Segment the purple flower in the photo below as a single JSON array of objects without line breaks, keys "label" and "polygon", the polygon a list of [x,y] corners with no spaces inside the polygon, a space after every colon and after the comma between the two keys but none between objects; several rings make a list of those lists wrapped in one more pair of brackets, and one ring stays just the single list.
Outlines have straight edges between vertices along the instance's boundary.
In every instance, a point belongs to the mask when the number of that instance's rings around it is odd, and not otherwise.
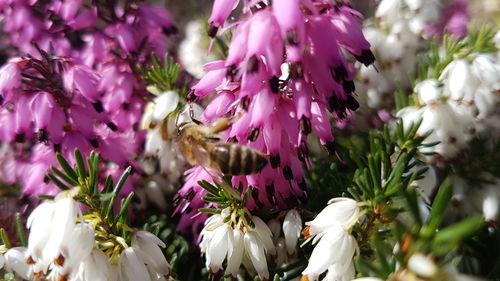
[{"label": "purple flower", "polygon": [[7,143],[7,150],[15,152],[9,166],[21,175],[25,172],[31,173],[29,177],[14,177],[8,179],[20,182],[27,194],[53,193],[57,190],[45,177],[48,167],[54,163],[56,151],[73,161],[73,149],[78,148],[85,154],[93,150],[100,152],[104,159],[119,164],[118,170],[129,164],[136,165],[133,159],[141,152],[144,133],[137,130],[148,93],[135,67],[147,62],[152,51],[165,53],[168,34],[175,32],[175,27],[168,12],[160,6],[148,5],[144,3],[128,4],[118,7],[97,2],[95,6],[82,5],[82,0],[58,1],[30,1],[12,0],[7,3],[0,2],[0,21],[4,34],[2,44],[6,44],[10,56],[27,56],[23,58],[12,59],[0,69],[0,106],[3,110],[0,119],[6,125],[0,128],[0,140]]}]

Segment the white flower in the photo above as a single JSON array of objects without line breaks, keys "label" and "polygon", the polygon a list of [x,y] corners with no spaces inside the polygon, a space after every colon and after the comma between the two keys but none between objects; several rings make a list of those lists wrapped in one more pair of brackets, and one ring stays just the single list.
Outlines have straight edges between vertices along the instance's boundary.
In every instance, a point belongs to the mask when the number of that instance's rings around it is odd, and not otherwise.
[{"label": "white flower", "polygon": [[138,254],[141,256],[142,260],[158,273],[165,276],[170,274],[170,265],[167,261],[160,248],[160,247],[165,248],[166,246],[158,237],[149,232],[145,231],[138,231],[135,235],[132,240],[132,247],[136,249]]},{"label": "white flower", "polygon": [[380,279],[379,278],[371,277],[370,277],[364,277],[355,279],[351,280],[353,281],[384,281]]},{"label": "white flower", "polygon": [[202,47],[203,40],[203,36],[205,32],[201,23],[197,21],[190,21],[186,26],[186,36],[184,40],[180,43],[179,48],[179,58],[183,66],[190,74],[199,79],[199,78],[203,77],[206,72],[204,70],[202,66],[209,62],[215,60],[215,57],[212,55],[208,55],[206,48]]},{"label": "white flower", "polygon": [[420,253],[416,253],[412,255],[408,261],[408,269],[409,269],[421,277],[430,278],[434,276],[438,273],[438,268],[430,258]]},{"label": "white flower", "polygon": [[[352,259],[358,248],[355,238],[347,232],[339,225],[333,225],[328,228],[322,236],[317,236],[313,241],[313,244],[317,242],[317,238],[320,237],[319,241],[313,250],[307,267],[302,273],[303,275],[307,275],[309,280],[317,280],[318,276],[333,265],[331,275],[341,275],[348,270],[352,263]],[[350,278],[351,278],[355,275],[353,274]]]},{"label": "white flower", "polygon": [[359,251],[356,239],[350,234],[350,230],[354,224],[358,221],[360,214],[360,208],[355,200],[348,198],[334,198],[329,201],[329,205],[323,209],[313,221],[306,223],[309,227],[306,238],[311,239],[313,244],[317,244],[313,250],[308,265],[302,274],[306,276],[308,280],[316,280],[322,273],[328,269],[326,281],[345,280],[351,280],[355,274],[352,258]]},{"label": "white flower", "polygon": [[138,280],[147,281],[151,281],[151,279],[147,268],[143,260],[139,258],[136,249],[130,247],[123,250],[120,256],[119,271],[119,277],[121,281],[129,281]]},{"label": "white flower", "polygon": [[293,209],[288,211],[284,219],[283,224],[283,232],[285,237],[285,241],[288,254],[291,255],[295,253],[297,244],[302,228],[302,220],[300,215],[297,210]]},{"label": "white flower", "polygon": [[444,81],[445,85],[444,94],[449,96],[452,100],[462,100],[469,101],[473,100],[474,95],[480,81],[477,78],[472,71],[471,65],[464,59],[455,60],[448,64],[444,70],[438,80]]},{"label": "white flower", "polygon": [[360,209],[356,201],[350,198],[335,198],[328,201],[329,205],[322,210],[316,217],[313,221],[307,222],[305,223],[310,227],[309,232],[312,236],[313,235],[319,234],[325,231],[329,230],[330,227],[338,225],[346,229],[351,227],[357,220]]},{"label": "white flower", "polygon": [[160,122],[166,118],[169,114],[177,108],[179,101],[179,96],[176,92],[172,91],[164,91],[161,95],[157,96],[154,100],[146,105],[145,111],[143,117],[141,121],[141,127],[144,129],[148,129],[156,126]]},{"label": "white flower", "polygon": [[[32,279],[33,275],[33,271],[30,265],[26,264],[26,257],[27,249],[23,247],[15,247],[8,250],[3,256],[4,260],[4,269],[7,271],[12,271],[20,277],[24,279],[28,280]],[[0,269],[2,268],[0,265]]]},{"label": "white flower", "polygon": [[[202,240],[200,244],[201,252],[205,254],[206,258],[206,266],[210,271],[215,273],[222,269],[223,262],[227,259],[226,275],[236,277],[242,263],[249,267],[249,270],[255,270],[262,279],[269,279],[269,274],[267,264],[267,255],[276,255],[276,250],[272,238],[272,233],[268,226],[259,218],[255,216],[252,217],[255,227],[253,228],[246,226],[240,229],[241,224],[234,226],[229,223],[224,223],[224,218],[231,215],[229,209],[224,209],[221,214],[214,215],[207,219],[205,226],[201,233]],[[244,262],[247,258],[247,263]]]},{"label": "white flower", "polygon": [[428,79],[418,83],[415,87],[415,91],[418,95],[418,96],[420,103],[424,104],[428,104],[433,102],[437,102],[440,98],[442,94],[439,86],[439,82],[437,80],[433,79]]},{"label": "white flower", "polygon": [[108,258],[101,250],[97,249],[93,249],[90,255],[85,259],[81,262],[77,273],[74,279],[81,281],[106,281],[111,280],[111,273],[110,264]]}]

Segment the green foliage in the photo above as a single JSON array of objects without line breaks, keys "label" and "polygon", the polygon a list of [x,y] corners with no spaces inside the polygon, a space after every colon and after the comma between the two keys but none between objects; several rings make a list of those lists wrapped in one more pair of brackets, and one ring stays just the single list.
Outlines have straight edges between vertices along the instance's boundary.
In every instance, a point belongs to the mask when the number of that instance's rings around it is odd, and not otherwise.
[{"label": "green foliage", "polygon": [[423,156],[419,151],[419,147],[436,145],[424,142],[427,135],[421,136],[416,134],[420,123],[414,124],[405,131],[400,120],[391,133],[387,125],[381,130],[370,131],[365,151],[351,149],[351,158],[355,160],[358,169],[354,172],[353,185],[348,190],[357,201],[364,201],[366,205],[366,217],[361,225],[354,228],[354,232],[360,245],[362,255],[355,260],[358,271],[364,276],[375,276],[386,280],[397,270],[396,263],[405,266],[409,258],[416,253],[430,254],[435,257],[438,264],[446,261],[445,256],[483,229],[484,221],[481,215],[474,215],[462,221],[446,227],[442,225],[446,210],[449,205],[453,190],[451,180],[444,180],[439,187],[437,194],[433,201],[430,213],[427,218],[422,215],[419,191],[415,187],[415,180],[422,178],[427,169],[419,159]]},{"label": "green foliage", "polygon": [[[124,238],[129,242],[132,234],[132,230],[128,225],[129,220],[127,211],[134,194],[132,191],[126,198],[121,198],[121,190],[131,171],[131,167],[126,168],[115,186],[110,175],[107,177],[101,193],[99,185],[99,166],[100,158],[97,153],[91,152],[89,157],[85,161],[79,149],[75,149],[74,154],[75,164],[72,168],[70,164],[61,154],[57,153],[56,158],[61,168],[51,166],[51,173],[47,174],[48,178],[58,187],[64,192],[75,192],[74,199],[84,204],[87,208],[85,219],[96,220],[98,224],[96,231],[106,239],[109,234],[118,235]],[[115,205],[119,206],[118,212],[115,212]],[[41,198],[52,199],[51,197],[44,196]]]},{"label": "green foliage", "polygon": [[182,97],[182,94],[187,92],[189,85],[189,81],[186,75],[181,75],[182,73],[180,65],[173,60],[174,59],[167,54],[166,53],[163,64],[159,59],[155,53],[151,55],[152,64],[147,68],[140,67],[143,74],[143,80],[149,85],[155,86],[162,91],[168,91],[170,90],[178,92]]}]

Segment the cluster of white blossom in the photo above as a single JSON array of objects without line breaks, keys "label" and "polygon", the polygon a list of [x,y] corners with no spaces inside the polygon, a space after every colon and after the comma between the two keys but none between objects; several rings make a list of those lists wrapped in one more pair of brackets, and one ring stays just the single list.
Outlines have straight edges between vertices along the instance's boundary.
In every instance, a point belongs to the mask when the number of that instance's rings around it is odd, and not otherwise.
[{"label": "cluster of white blossom", "polygon": [[481,137],[489,135],[493,132],[499,132],[500,126],[500,116],[498,108],[500,101],[500,61],[496,53],[477,53],[464,58],[454,60],[447,65],[438,79],[427,79],[417,84],[414,89],[418,96],[418,105],[404,108],[396,115],[402,118],[406,128],[422,119],[422,123],[418,130],[418,134],[423,135],[430,131],[432,131],[426,142],[439,142],[436,146],[425,148],[421,152],[436,152],[437,155],[432,156],[432,161],[437,163],[450,160],[458,156],[460,152],[467,148],[470,140],[475,137]]},{"label": "cluster of white blossom", "polygon": [[[0,267],[12,272],[24,280],[40,280],[44,277],[48,280],[94,281],[165,280],[170,274],[170,265],[166,260],[160,248],[166,246],[158,237],[146,231],[138,231],[134,233],[129,247],[124,238],[115,237],[119,244],[110,258],[97,244],[95,238],[95,224],[85,220],[77,202],[72,198],[71,194],[63,192],[53,200],[49,200],[42,203],[32,212],[27,221],[27,226],[30,231],[27,248],[21,247],[0,250]],[[115,247],[114,243],[108,242],[108,246]],[[120,253],[117,249],[122,249]]]},{"label": "cluster of white blossom", "polygon": [[292,255],[295,253],[298,240],[302,226],[302,221],[299,214],[296,210],[289,210],[285,216],[282,227],[284,238],[279,237],[281,231],[281,227],[277,221],[273,220],[268,225],[256,216],[252,216],[253,226],[250,226],[248,220],[242,217],[238,217],[237,213],[227,208],[219,214],[214,215],[207,219],[201,234],[202,239],[200,244],[201,252],[205,254],[206,258],[206,266],[212,273],[216,273],[222,269],[224,260],[228,261],[224,274],[227,276],[237,277],[240,271],[240,266],[243,265],[249,273],[257,273],[262,280],[269,280],[269,273],[267,263],[267,256],[273,256],[278,264],[285,261],[284,255]]},{"label": "cluster of white blossom", "polygon": [[[377,58],[377,68],[364,66],[358,63],[357,84],[359,99],[362,110],[392,108],[394,91],[398,89],[406,89],[411,88],[411,81],[416,73],[418,61],[417,54],[428,41],[437,25],[442,21],[443,13],[447,3],[439,0],[382,0],[377,7],[375,14],[375,23],[370,24],[362,30],[371,45],[371,49]],[[460,33],[463,26],[459,26],[454,29],[450,32]],[[465,26],[466,20],[461,24]],[[464,13],[466,11],[458,11]]]},{"label": "cluster of white blossom", "polygon": [[312,239],[312,243],[316,245],[310,257],[308,265],[302,273],[305,278],[310,281],[317,280],[322,273],[328,270],[325,281],[351,281],[355,274],[353,259],[359,252],[358,244],[354,236],[350,233],[352,228],[360,218],[361,212],[358,202],[349,198],[334,198],[329,201],[329,205],[320,212],[313,221],[306,222],[305,237],[308,241]]}]

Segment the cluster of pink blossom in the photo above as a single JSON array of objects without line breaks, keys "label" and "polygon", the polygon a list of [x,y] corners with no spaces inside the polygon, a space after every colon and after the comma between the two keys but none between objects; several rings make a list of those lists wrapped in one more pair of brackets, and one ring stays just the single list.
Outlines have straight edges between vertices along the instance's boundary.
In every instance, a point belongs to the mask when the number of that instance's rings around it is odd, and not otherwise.
[{"label": "cluster of pink blossom", "polygon": [[[95,5],[87,6],[80,0],[56,0],[48,1],[0,0],[0,22],[6,35],[1,42],[11,59],[0,70],[0,119],[3,125],[0,129],[0,140],[12,151],[10,159],[0,167],[6,177],[0,180],[21,183],[26,194],[52,194],[58,190],[44,177],[49,167],[56,164],[55,152],[60,152],[71,160],[74,148],[79,148],[84,154],[96,149],[106,160],[112,160],[121,167],[134,163],[133,159],[142,149],[143,133],[138,129],[147,93],[136,65],[146,63],[151,52],[165,53],[168,35],[176,30],[167,11],[161,6],[148,5],[142,1],[127,1],[125,5],[118,1],[94,1]],[[112,166],[107,172],[117,177],[122,172]]]},{"label": "cluster of pink blossom", "polygon": [[[243,144],[269,155],[269,164],[260,173],[246,176],[235,176],[232,180],[235,187],[242,183],[252,189],[252,197],[248,203],[251,208],[274,208],[281,209],[297,205],[306,198],[303,164],[309,166],[307,137],[314,131],[328,152],[334,154],[335,148],[330,119],[342,120],[359,106],[355,98],[354,73],[352,64],[347,59],[348,53],[367,66],[375,61],[369,45],[363,36],[359,22],[362,15],[341,1],[320,0],[276,0],[272,1],[245,1],[241,20],[235,23],[227,59],[208,64],[205,68],[208,72],[192,89],[192,100],[201,99],[216,93],[202,116],[202,121],[209,122],[217,118],[233,116],[233,125],[225,133],[225,141]],[[185,199],[180,208],[193,210],[186,215],[195,215],[202,202],[198,199],[203,193],[202,189],[197,187],[196,181],[208,177],[200,167],[194,167],[179,195]],[[226,20],[238,4],[239,0],[216,0],[209,21],[209,36],[213,37],[221,31]],[[191,221],[191,226],[196,227]]]}]

